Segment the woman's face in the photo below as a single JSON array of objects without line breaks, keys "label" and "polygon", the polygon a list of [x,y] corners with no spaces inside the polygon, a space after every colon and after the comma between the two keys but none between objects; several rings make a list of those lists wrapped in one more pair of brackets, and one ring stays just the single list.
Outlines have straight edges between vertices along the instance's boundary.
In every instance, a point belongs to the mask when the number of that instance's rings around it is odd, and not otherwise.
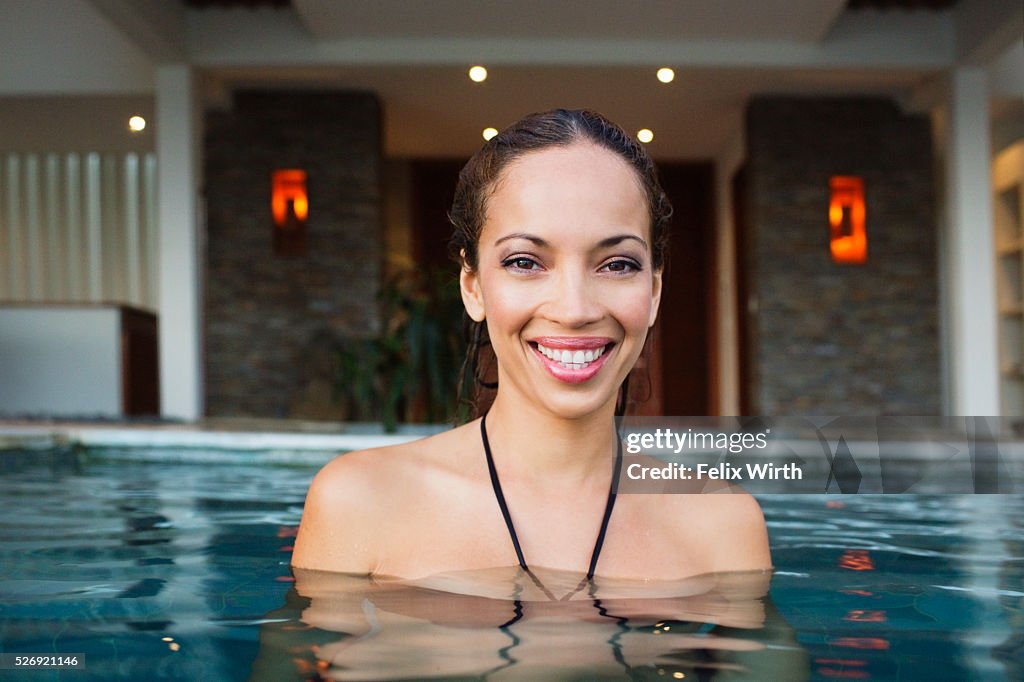
[{"label": "woman's face", "polygon": [[463,300],[472,319],[485,321],[498,362],[499,394],[512,393],[546,411],[567,418],[580,417],[613,405],[620,385],[640,355],[648,330],[656,318],[661,288],[661,272],[653,270],[649,211],[635,171],[613,152],[591,143],[582,142],[525,154],[505,168],[487,202],[486,220],[479,239],[477,271],[463,270],[461,278]]}]

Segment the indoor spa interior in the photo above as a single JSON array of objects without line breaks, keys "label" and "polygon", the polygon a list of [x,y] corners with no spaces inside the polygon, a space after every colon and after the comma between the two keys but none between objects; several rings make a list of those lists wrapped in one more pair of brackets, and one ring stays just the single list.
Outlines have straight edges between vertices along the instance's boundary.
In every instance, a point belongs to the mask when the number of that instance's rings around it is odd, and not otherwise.
[{"label": "indoor spa interior", "polygon": [[1015,0],[0,0],[0,678],[18,680],[324,681],[329,680],[1024,680],[1024,7]]}]

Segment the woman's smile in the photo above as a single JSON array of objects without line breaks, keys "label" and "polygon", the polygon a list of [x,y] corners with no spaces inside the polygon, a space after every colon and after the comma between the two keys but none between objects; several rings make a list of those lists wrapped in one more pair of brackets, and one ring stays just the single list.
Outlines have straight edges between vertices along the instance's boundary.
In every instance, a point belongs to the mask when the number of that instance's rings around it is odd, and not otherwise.
[{"label": "woman's smile", "polygon": [[548,336],[532,339],[529,344],[542,365],[558,380],[568,383],[580,383],[592,379],[604,366],[615,343],[612,339],[604,337],[557,337]]}]

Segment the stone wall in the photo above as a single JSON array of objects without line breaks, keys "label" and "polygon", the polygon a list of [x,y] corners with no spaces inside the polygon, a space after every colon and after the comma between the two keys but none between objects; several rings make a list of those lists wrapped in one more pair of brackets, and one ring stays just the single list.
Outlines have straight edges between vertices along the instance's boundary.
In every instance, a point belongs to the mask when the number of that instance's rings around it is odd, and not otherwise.
[{"label": "stone wall", "polygon": [[[377,302],[382,257],[380,180],[381,154],[381,109],[375,94],[358,92],[249,91],[236,93],[231,111],[209,111],[205,119],[205,167],[207,226],[205,288],[205,358],[206,412],[208,416],[279,417],[341,419],[331,395],[333,339],[346,336],[365,336],[376,332],[380,323]],[[274,256],[270,204],[272,170],[298,167],[308,172],[309,217],[306,255],[291,257]]]},{"label": "stone wall", "polygon": [[[927,117],[903,114],[890,100],[869,98],[820,99],[771,97],[755,99],[747,108],[747,146],[746,222],[750,244],[744,263],[758,306],[748,338],[753,411],[768,415],[815,415],[938,414],[942,410],[938,318],[937,235],[930,125]],[[864,180],[867,209],[868,262],[864,265],[836,265],[830,258],[828,214],[829,180],[832,175],[860,175]]]}]

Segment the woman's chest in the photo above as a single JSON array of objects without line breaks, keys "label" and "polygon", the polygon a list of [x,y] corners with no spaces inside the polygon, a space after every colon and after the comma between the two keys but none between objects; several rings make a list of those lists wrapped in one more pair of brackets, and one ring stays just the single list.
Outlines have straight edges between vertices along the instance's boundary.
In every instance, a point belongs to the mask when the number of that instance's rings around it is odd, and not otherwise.
[{"label": "woman's chest", "polygon": [[507,519],[490,490],[476,486],[459,486],[455,489],[426,488],[395,501],[398,513],[390,516],[394,521],[382,528],[380,560],[376,572],[387,575],[418,577],[451,571],[474,570],[517,565],[516,543],[526,565],[585,573],[597,552],[596,574],[628,578],[674,579],[706,572],[710,563],[706,548],[711,543],[701,543],[698,532],[687,532],[680,505],[659,496],[619,495],[602,537],[601,530],[605,500],[593,500],[593,504],[563,500],[561,504],[509,504]]}]

